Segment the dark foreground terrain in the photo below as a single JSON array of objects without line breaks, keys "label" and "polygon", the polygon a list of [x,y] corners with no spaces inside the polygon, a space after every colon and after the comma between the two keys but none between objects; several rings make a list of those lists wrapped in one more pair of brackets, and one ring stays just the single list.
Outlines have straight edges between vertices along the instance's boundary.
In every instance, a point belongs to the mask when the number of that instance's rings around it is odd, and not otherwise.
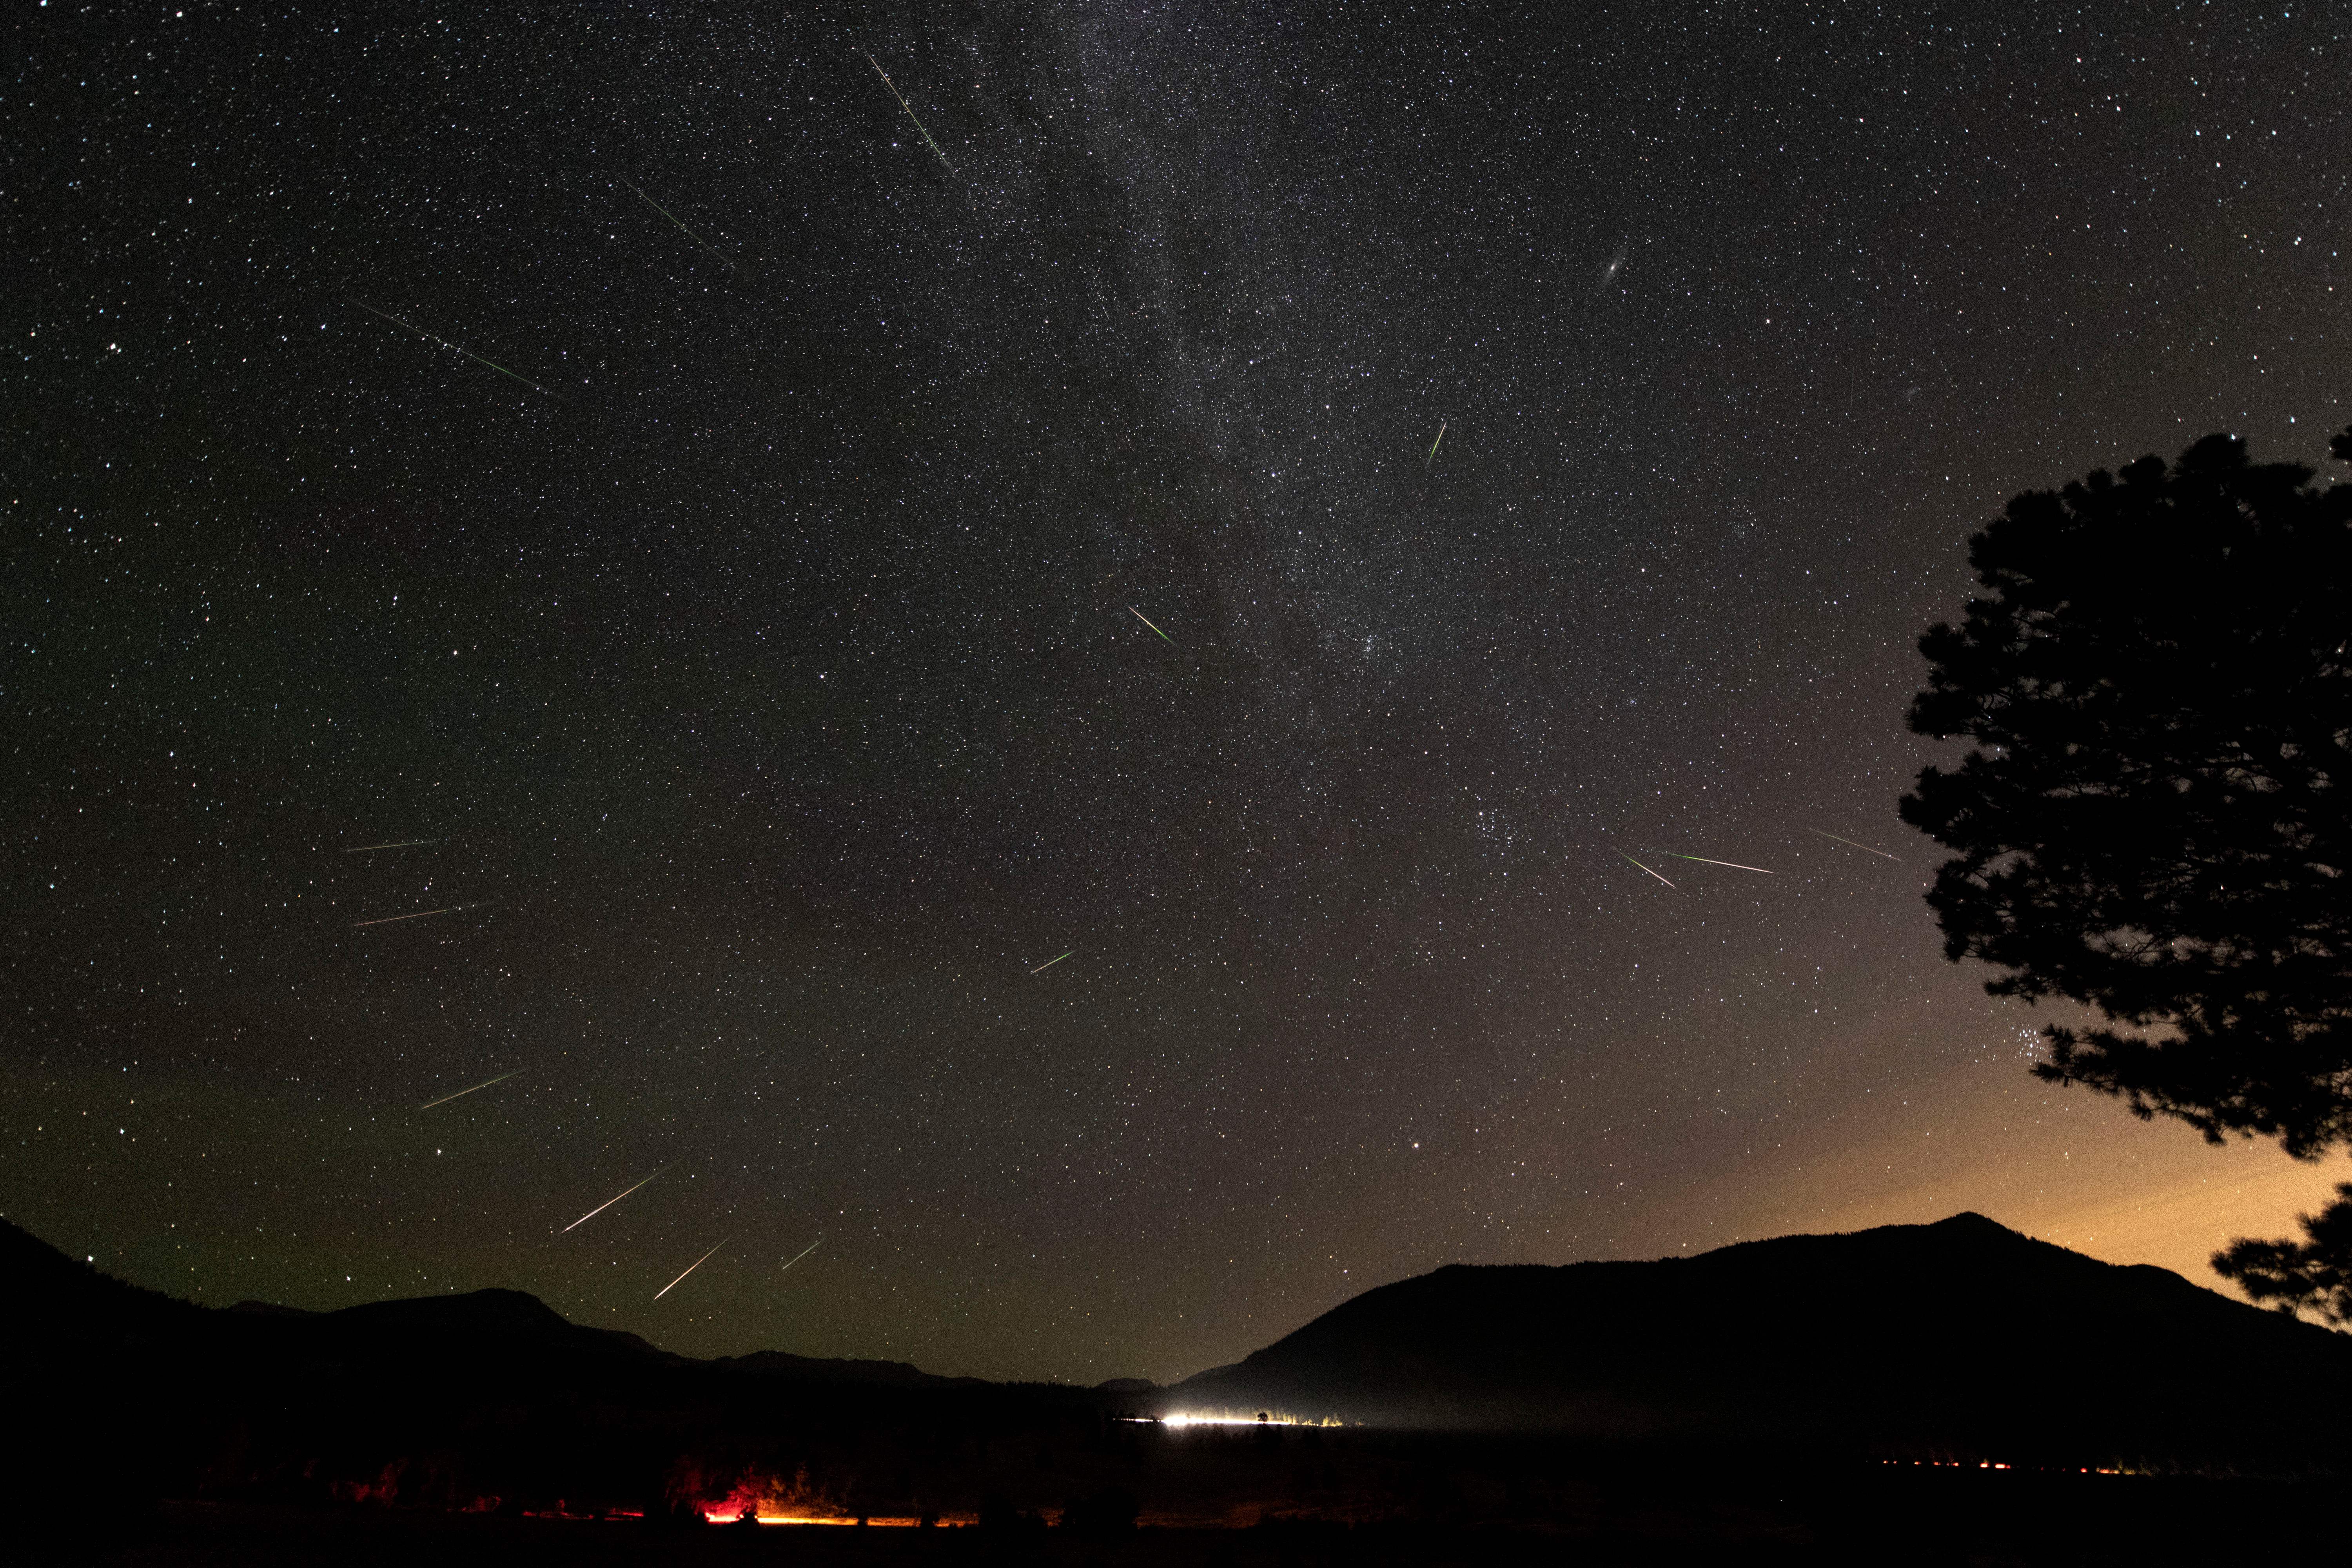
[{"label": "dark foreground terrain", "polygon": [[[187,1564],[902,1563],[2273,1563],[2340,1557],[2352,1466],[2352,1340],[2233,1303],[2157,1269],[2115,1269],[1964,1215],[1937,1225],[1754,1244],[1675,1263],[1444,1270],[1360,1296],[1241,1363],[1171,1388],[984,1384],[889,1363],[762,1354],[696,1362],[622,1334],[574,1326],[527,1294],[493,1290],[321,1312],[205,1309],[113,1280],[0,1221],[0,1561]],[[766,1519],[873,1522],[712,1524],[749,1510]]]},{"label": "dark foreground terrain", "polygon": [[2126,1465],[2160,1456],[2168,1468],[2286,1473],[2352,1467],[2352,1337],[2231,1300],[2159,1268],[2116,1266],[2022,1236],[1977,1214],[1960,1214],[1933,1224],[1744,1242],[1690,1258],[1549,1266],[1452,1267],[1365,1291],[1234,1365],[1198,1374],[1166,1392],[1187,1406],[1330,1412],[1376,1426],[1532,1430],[1596,1438],[1865,1448],[1875,1457],[1969,1456],[2040,1466]]},{"label": "dark foreground terrain", "polygon": [[169,1502],[143,1520],[99,1520],[25,1558],[131,1568],[282,1568],[329,1563],[343,1567],[625,1568],[777,1563],[861,1565],[1020,1563],[1117,1568],[1204,1563],[1292,1568],[1326,1564],[2034,1564],[2263,1563],[2329,1561],[2341,1548],[2344,1504],[2332,1487],[2170,1477],[2052,1475],[1882,1468],[1884,1473],[1852,1473],[1779,1485],[1724,1477],[1605,1477],[1585,1487],[1585,1508],[1540,1530],[1425,1521],[1347,1525],[1269,1519],[1251,1528],[1144,1528],[1108,1537],[1027,1525],[929,1529],[766,1526],[674,1529],[637,1521],[518,1519],[376,1509],[301,1510]]}]

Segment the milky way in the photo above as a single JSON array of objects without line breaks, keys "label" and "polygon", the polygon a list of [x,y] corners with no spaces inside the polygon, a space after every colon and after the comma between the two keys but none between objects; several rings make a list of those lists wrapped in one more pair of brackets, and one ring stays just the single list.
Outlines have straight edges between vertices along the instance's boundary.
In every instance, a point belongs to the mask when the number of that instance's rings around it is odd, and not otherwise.
[{"label": "milky way", "polygon": [[[1966,596],[1965,540],[2012,492],[2231,429],[2263,458],[2316,459],[2347,416],[2343,37],[2325,8],[1675,7],[1141,6],[1000,5],[735,16],[617,5],[399,25],[300,6],[28,11],[6,97],[6,910],[0,983],[0,1190],[7,1216],[145,1285],[314,1306],[502,1284],[682,1351],[878,1354],[983,1375],[1173,1376],[1233,1359],[1363,1287],[1445,1263],[1659,1255],[1755,1235],[1979,1207],[2100,1252],[2102,1220],[2256,1168],[2024,1078],[2032,1016],[1946,963],[1919,896],[1936,858],[1894,808],[1931,749],[1903,732],[1919,631]],[[2252,1208],[2200,1187],[2169,1262],[2294,1206],[2268,1165]],[[577,1231],[565,1222],[657,1166],[670,1174]]]}]

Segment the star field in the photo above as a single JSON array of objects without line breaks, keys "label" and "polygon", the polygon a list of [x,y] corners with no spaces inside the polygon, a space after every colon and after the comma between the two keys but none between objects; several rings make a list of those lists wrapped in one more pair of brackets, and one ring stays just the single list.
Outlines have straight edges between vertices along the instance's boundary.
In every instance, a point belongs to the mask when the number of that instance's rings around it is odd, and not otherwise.
[{"label": "star field", "polygon": [[499,1284],[682,1352],[879,1355],[984,1376],[1173,1377],[1235,1358],[1362,1288],[1451,1261],[1572,1261],[1978,1208],[2090,1251],[2190,1268],[2232,1228],[2276,1229],[2329,1178],[2031,1083],[2022,1056],[2038,1019],[1945,963],[1920,895],[1935,859],[1894,804],[1934,749],[1903,731],[1919,631],[1966,597],[1965,539],[2011,494],[2222,430],[2315,465],[2347,416],[2343,18],[2303,5],[1491,7],[937,5],[793,13],[617,4],[464,16],[276,5],[25,10],[5,92],[5,931],[0,950],[0,1212],[142,1285],[313,1307]]}]

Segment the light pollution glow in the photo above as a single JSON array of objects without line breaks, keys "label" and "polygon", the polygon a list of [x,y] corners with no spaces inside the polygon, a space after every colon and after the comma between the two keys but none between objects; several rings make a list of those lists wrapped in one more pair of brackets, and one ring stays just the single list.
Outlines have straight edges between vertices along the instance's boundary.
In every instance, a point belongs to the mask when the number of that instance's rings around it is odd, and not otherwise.
[{"label": "light pollution glow", "polygon": [[1314,1419],[1276,1413],[1235,1415],[1230,1413],[1210,1414],[1178,1412],[1157,1417],[1134,1417],[1136,1421],[1179,1428],[1193,1426],[1339,1426],[1347,1424],[1335,1415]]}]

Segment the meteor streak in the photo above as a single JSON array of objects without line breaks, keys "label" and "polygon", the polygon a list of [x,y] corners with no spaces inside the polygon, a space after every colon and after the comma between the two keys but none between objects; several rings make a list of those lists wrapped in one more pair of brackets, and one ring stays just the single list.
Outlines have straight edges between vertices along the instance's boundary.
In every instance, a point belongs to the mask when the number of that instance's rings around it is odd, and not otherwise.
[{"label": "meteor streak", "polygon": [[528,1069],[515,1069],[509,1072],[475,1085],[422,1106],[419,1110],[428,1110],[506,1080]]},{"label": "meteor streak", "polygon": [[1820,837],[1891,859],[1900,859],[1888,852],[1874,848],[1846,838],[1814,828],[1808,827],[1806,830],[1813,833]]},{"label": "meteor streak", "polygon": [[1769,875],[1777,874],[1766,868],[1702,858],[1682,855],[1676,852],[1664,852],[1670,856],[1697,862],[1748,870]]},{"label": "meteor streak", "polygon": [[558,1234],[566,1234],[610,1207],[667,1171],[670,1167],[664,1167],[605,1203],[590,1211]]},{"label": "meteor streak", "polygon": [[383,923],[393,923],[449,912],[457,912],[474,908],[481,907],[485,900],[391,917],[384,917],[355,922],[354,930]]},{"label": "meteor streak", "polygon": [[820,1246],[824,1238],[821,1235],[817,1239],[781,1268],[778,1272],[783,1272],[814,1251]]},{"label": "meteor streak", "polygon": [[1619,852],[1622,858],[1671,888],[1676,887],[1675,885],[1654,870],[1622,852]]},{"label": "meteor streak", "polygon": [[672,224],[693,243],[742,276],[742,268],[732,259],[703,239],[676,216],[651,197],[634,183],[625,179],[620,182],[630,189],[650,206]]},{"label": "meteor streak", "polygon": [[396,325],[439,346],[463,354],[545,395],[561,399],[560,395],[511,370],[464,347],[439,337],[396,316],[376,309],[347,293],[343,298],[370,313]]},{"label": "meteor streak", "polygon": [[402,847],[437,844],[440,839],[425,839],[421,840],[401,841],[361,847],[346,847],[341,851],[346,854],[362,853]]},{"label": "meteor streak", "polygon": [[727,1243],[732,1237],[722,1237],[722,1241],[715,1246],[668,1284],[656,1293],[655,1300],[658,1300],[691,1273]]},{"label": "meteor streak", "polygon": [[1045,969],[1049,968],[1073,954],[1076,950],[1071,950],[1054,959],[1050,960],[1029,972],[1032,975],[1042,973]]},{"label": "meteor streak", "polygon": [[1431,465],[1447,427],[1447,421],[1442,419],[1438,431],[1425,457],[1424,463],[1425,471]]},{"label": "meteor streak", "polygon": [[909,105],[869,52],[866,58],[918,130],[927,146],[936,154],[950,174],[954,174],[952,165]]},{"label": "meteor streak", "polygon": [[391,917],[386,917],[356,922],[353,929],[361,929],[380,923],[392,923],[453,911],[456,906]]},{"label": "meteor streak", "polygon": [[1143,616],[1139,610],[1130,605],[1130,612],[1157,635],[1173,646],[1172,638],[1168,637],[1166,634],[1147,617]]}]

